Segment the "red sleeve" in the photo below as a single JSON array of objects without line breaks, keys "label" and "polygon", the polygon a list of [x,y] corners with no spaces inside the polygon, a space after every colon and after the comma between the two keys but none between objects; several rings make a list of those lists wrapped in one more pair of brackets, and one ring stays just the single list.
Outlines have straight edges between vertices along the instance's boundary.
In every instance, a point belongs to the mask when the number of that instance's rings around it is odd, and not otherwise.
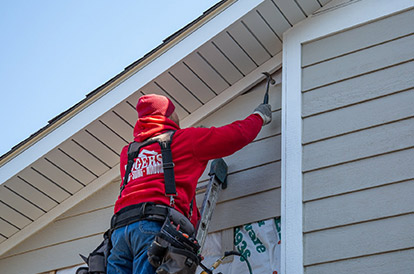
[{"label": "red sleeve", "polygon": [[221,127],[203,128],[194,128],[192,136],[193,151],[195,156],[201,161],[224,157],[230,155],[239,150],[254,140],[262,128],[263,122],[262,118],[258,114],[253,114],[242,120],[233,122],[233,123]]}]

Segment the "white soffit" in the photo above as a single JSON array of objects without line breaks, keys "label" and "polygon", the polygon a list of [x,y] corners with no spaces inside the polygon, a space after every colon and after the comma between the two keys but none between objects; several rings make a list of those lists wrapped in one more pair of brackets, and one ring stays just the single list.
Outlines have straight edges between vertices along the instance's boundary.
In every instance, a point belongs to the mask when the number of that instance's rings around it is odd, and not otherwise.
[{"label": "white soffit", "polygon": [[191,126],[204,117],[264,79],[263,71],[274,72],[281,67],[282,34],[290,27],[308,16],[321,7],[318,0],[301,1],[289,0],[240,0],[223,2],[220,6],[193,25],[193,29],[179,34],[169,43],[154,51],[141,62],[131,65],[125,73],[112,79],[99,95],[60,118],[58,126],[49,129],[30,145],[24,146],[24,150],[14,154],[6,160],[0,168],[0,255],[45,226],[61,214],[118,177],[119,152],[132,138],[132,132],[137,116],[134,105],[142,94],[155,93],[167,95],[175,103],[184,127]]}]

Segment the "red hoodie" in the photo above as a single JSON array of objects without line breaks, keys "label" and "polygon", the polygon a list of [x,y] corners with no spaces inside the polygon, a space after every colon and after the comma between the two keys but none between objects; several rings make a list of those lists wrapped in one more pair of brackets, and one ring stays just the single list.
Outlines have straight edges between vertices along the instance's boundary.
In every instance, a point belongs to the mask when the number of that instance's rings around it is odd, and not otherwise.
[{"label": "red hoodie", "polygon": [[[198,180],[204,171],[209,160],[228,156],[239,150],[254,140],[262,127],[263,121],[259,115],[253,114],[244,119],[221,127],[203,128],[191,128],[181,129],[171,120],[163,116],[147,116],[138,120],[134,129],[134,140],[140,142],[169,130],[176,130],[172,140],[171,148],[174,166],[177,195],[175,199],[175,208],[185,215],[189,217],[190,203],[194,197],[195,204],[195,192]],[[144,202],[153,202],[159,204],[170,205],[169,198],[165,196],[164,179],[162,164],[161,149],[157,142],[141,149],[140,153],[132,168],[129,181],[115,205],[115,213],[127,206]],[[121,177],[123,181],[127,162],[127,156],[128,146],[125,146],[121,152],[120,161]],[[194,206],[191,221],[195,226],[199,219],[199,210]]]}]

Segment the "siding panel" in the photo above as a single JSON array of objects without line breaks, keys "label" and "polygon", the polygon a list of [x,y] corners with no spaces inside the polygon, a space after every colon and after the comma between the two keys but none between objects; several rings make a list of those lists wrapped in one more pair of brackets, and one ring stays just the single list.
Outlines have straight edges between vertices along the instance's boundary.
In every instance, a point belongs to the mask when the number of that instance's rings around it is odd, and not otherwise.
[{"label": "siding panel", "polygon": [[310,172],[304,173],[304,201],[306,201],[353,191],[379,186],[384,184],[408,180],[414,178],[414,170],[411,165],[414,161],[414,148],[400,151],[348,163]]},{"label": "siding panel", "polygon": [[304,237],[305,244],[304,251],[307,255],[304,260],[304,264],[307,265],[368,255],[397,250],[405,249],[414,247],[414,235],[411,230],[414,225],[414,214],[409,214],[401,216],[353,225],[344,227],[305,234]]},{"label": "siding panel", "polygon": [[[368,47],[387,41],[413,33],[414,17],[414,9],[394,16],[356,28],[330,36],[303,45],[302,66],[306,66],[345,54],[360,49]],[[358,40],[354,38],[358,36]]]},{"label": "siding panel", "polygon": [[[280,199],[277,198],[280,196],[280,161],[241,172],[228,175],[228,188],[221,191],[217,205],[213,215],[213,219],[210,227],[209,232],[225,229],[244,224],[273,217],[280,216]],[[198,206],[201,206],[204,198],[204,192],[196,197]],[[261,203],[264,199],[267,203]]]},{"label": "siding panel", "polygon": [[[228,172],[231,173],[257,166],[264,165],[268,163],[280,160],[281,158],[280,146],[281,142],[281,135],[277,135],[272,137],[253,142],[248,145],[242,149],[229,156],[224,158],[228,166]],[[201,176],[199,181],[203,181],[208,179],[209,165]],[[244,159],[240,162],[239,159]]]},{"label": "siding panel", "polygon": [[230,200],[249,195],[273,189],[274,188],[280,187],[280,171],[281,173],[280,161],[279,161],[254,168],[246,171],[230,174],[228,178],[228,189],[223,190],[220,195],[218,203],[225,201]]},{"label": "siding panel", "polygon": [[[226,189],[222,190],[219,196],[218,203],[222,203],[231,200],[246,196],[280,187],[280,161],[272,163],[243,171],[229,174],[227,179],[228,181],[228,186]],[[204,190],[199,194],[197,196],[197,205],[201,207],[204,197]],[[206,183],[202,185],[206,185]]]},{"label": "siding panel", "polygon": [[[102,235],[96,235],[89,238],[76,240],[58,244],[24,253],[17,256],[11,256],[0,260],[0,269],[7,269],[8,273],[38,273],[47,272],[67,266],[74,266],[83,263],[78,254],[88,254],[103,240]],[[43,262],[41,263],[34,263],[36,262]]]},{"label": "siding panel", "polygon": [[414,99],[414,89],[363,103],[334,111],[325,113],[307,118],[303,119],[303,132],[304,136],[303,143],[311,142],[333,136],[382,124],[412,116],[414,116],[414,109],[413,105]]},{"label": "siding panel", "polygon": [[360,222],[408,213],[414,213],[413,192],[414,194],[414,180],[403,182],[366,190],[323,199],[305,203],[304,206],[304,213],[306,217],[304,221],[304,232]]},{"label": "siding panel", "polygon": [[[263,165],[264,164],[278,160],[280,160],[280,149],[281,136],[279,135],[257,142],[251,143],[241,150],[238,151],[232,155],[225,158],[229,165],[230,170],[240,170],[249,168],[253,166]],[[239,159],[243,159],[243,161],[239,161]]]},{"label": "siding panel", "polygon": [[[312,89],[335,82],[373,71],[379,69],[397,64],[412,59],[414,55],[414,35],[405,37],[382,44],[372,48],[368,48],[351,54],[340,57],[312,66],[303,69],[302,74],[303,80],[302,84],[303,91]],[[319,73],[323,71],[328,73]],[[377,57],[381,55],[381,59]],[[362,59],[364,62],[360,63]],[[388,53],[393,52],[393,54]]]},{"label": "siding panel", "polygon": [[395,151],[413,146],[413,138],[414,118],[408,119],[389,124],[349,134],[304,146],[303,151],[303,170],[306,171],[333,165],[384,153]]},{"label": "siding panel", "polygon": [[412,165],[414,158],[414,110],[412,106],[414,99],[414,36],[413,31],[414,9],[384,19],[340,32],[302,45],[302,112],[303,126],[302,145],[304,248],[305,273],[403,273],[409,273],[413,265],[407,258],[413,255],[414,237],[410,229],[414,223],[414,172]]},{"label": "siding panel", "polygon": [[411,232],[414,225],[414,214],[409,214],[401,216],[353,225],[344,227],[305,234],[304,240],[305,242],[305,254],[304,263],[306,265],[368,255],[395,250],[410,248],[414,247],[414,234]]},{"label": "siding panel", "polygon": [[393,273],[411,273],[414,268],[414,249],[409,249],[390,253],[375,255],[353,259],[311,266],[306,268],[306,274],[332,274],[333,268],[335,274],[363,273],[364,274]]},{"label": "siding panel", "polygon": [[303,94],[303,100],[302,109],[304,117],[338,108],[394,93],[403,90],[409,89],[414,87],[414,61],[410,61],[378,71],[353,78],[346,81],[340,82],[324,87],[319,88]]},{"label": "siding panel", "polygon": [[[41,231],[39,237],[32,237],[27,239],[24,245],[19,245],[6,255],[11,255],[22,254],[29,251],[30,252],[40,248],[48,248],[53,245],[73,241],[79,239],[86,238],[98,234],[102,237],[103,233],[109,228],[110,223],[110,219],[113,213],[113,208],[108,208],[104,209],[101,209],[90,212],[86,212],[69,218],[61,219],[54,222]],[[92,248],[88,253],[92,251]]]},{"label": "siding panel", "polygon": [[271,218],[276,216],[280,216],[280,192],[280,188],[269,191],[263,192],[253,195],[251,195],[224,203],[217,204],[216,208],[213,215],[211,223],[209,228],[209,232],[214,232],[228,228],[242,225],[248,223]]},{"label": "siding panel", "polygon": [[[98,234],[102,239],[102,233],[108,229],[110,224],[110,219],[113,213],[113,205],[118,193],[117,189],[119,185],[117,182],[113,182],[76,206],[65,213],[52,223],[43,229],[34,236],[29,238],[8,252],[2,257],[19,256],[26,253],[31,253],[38,249],[43,249],[45,253],[49,252],[51,246],[63,244],[67,242],[76,241],[83,238],[87,242],[89,237]],[[84,255],[92,251],[96,246],[83,253]],[[81,254],[82,245],[77,251]],[[62,264],[62,266],[69,266],[69,264]],[[81,263],[80,257],[77,263]]]}]

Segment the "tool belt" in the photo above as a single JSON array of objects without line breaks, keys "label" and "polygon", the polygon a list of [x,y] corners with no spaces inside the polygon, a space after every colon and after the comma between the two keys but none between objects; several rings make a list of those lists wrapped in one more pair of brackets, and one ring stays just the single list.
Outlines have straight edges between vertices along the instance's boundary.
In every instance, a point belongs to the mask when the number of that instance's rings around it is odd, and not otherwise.
[{"label": "tool belt", "polygon": [[194,274],[201,261],[201,258],[198,253],[200,246],[196,240],[194,228],[185,216],[171,208],[170,212],[166,218],[160,231],[157,235],[149,248],[147,253],[150,264],[154,266],[157,274]]},{"label": "tool belt", "polygon": [[111,221],[111,229],[115,230],[116,229],[141,220],[148,220],[153,221],[164,222],[165,218],[168,216],[169,208],[168,206],[160,205],[154,203],[148,202],[146,203],[142,203],[128,206],[122,209],[112,216]]},{"label": "tool belt", "polygon": [[195,273],[197,267],[201,261],[198,255],[198,251],[200,247],[195,239],[195,233],[194,228],[189,219],[173,208],[163,205],[148,202],[129,206],[122,209],[112,216],[111,221],[111,227],[104,235],[104,239],[100,245],[87,257],[80,255],[89,267],[78,268],[76,274],[106,273],[107,259],[110,253],[112,247],[110,239],[112,231],[116,229],[141,220],[148,220],[152,221],[163,222],[163,226],[148,250],[148,261],[157,269],[156,274],[190,274]]}]

